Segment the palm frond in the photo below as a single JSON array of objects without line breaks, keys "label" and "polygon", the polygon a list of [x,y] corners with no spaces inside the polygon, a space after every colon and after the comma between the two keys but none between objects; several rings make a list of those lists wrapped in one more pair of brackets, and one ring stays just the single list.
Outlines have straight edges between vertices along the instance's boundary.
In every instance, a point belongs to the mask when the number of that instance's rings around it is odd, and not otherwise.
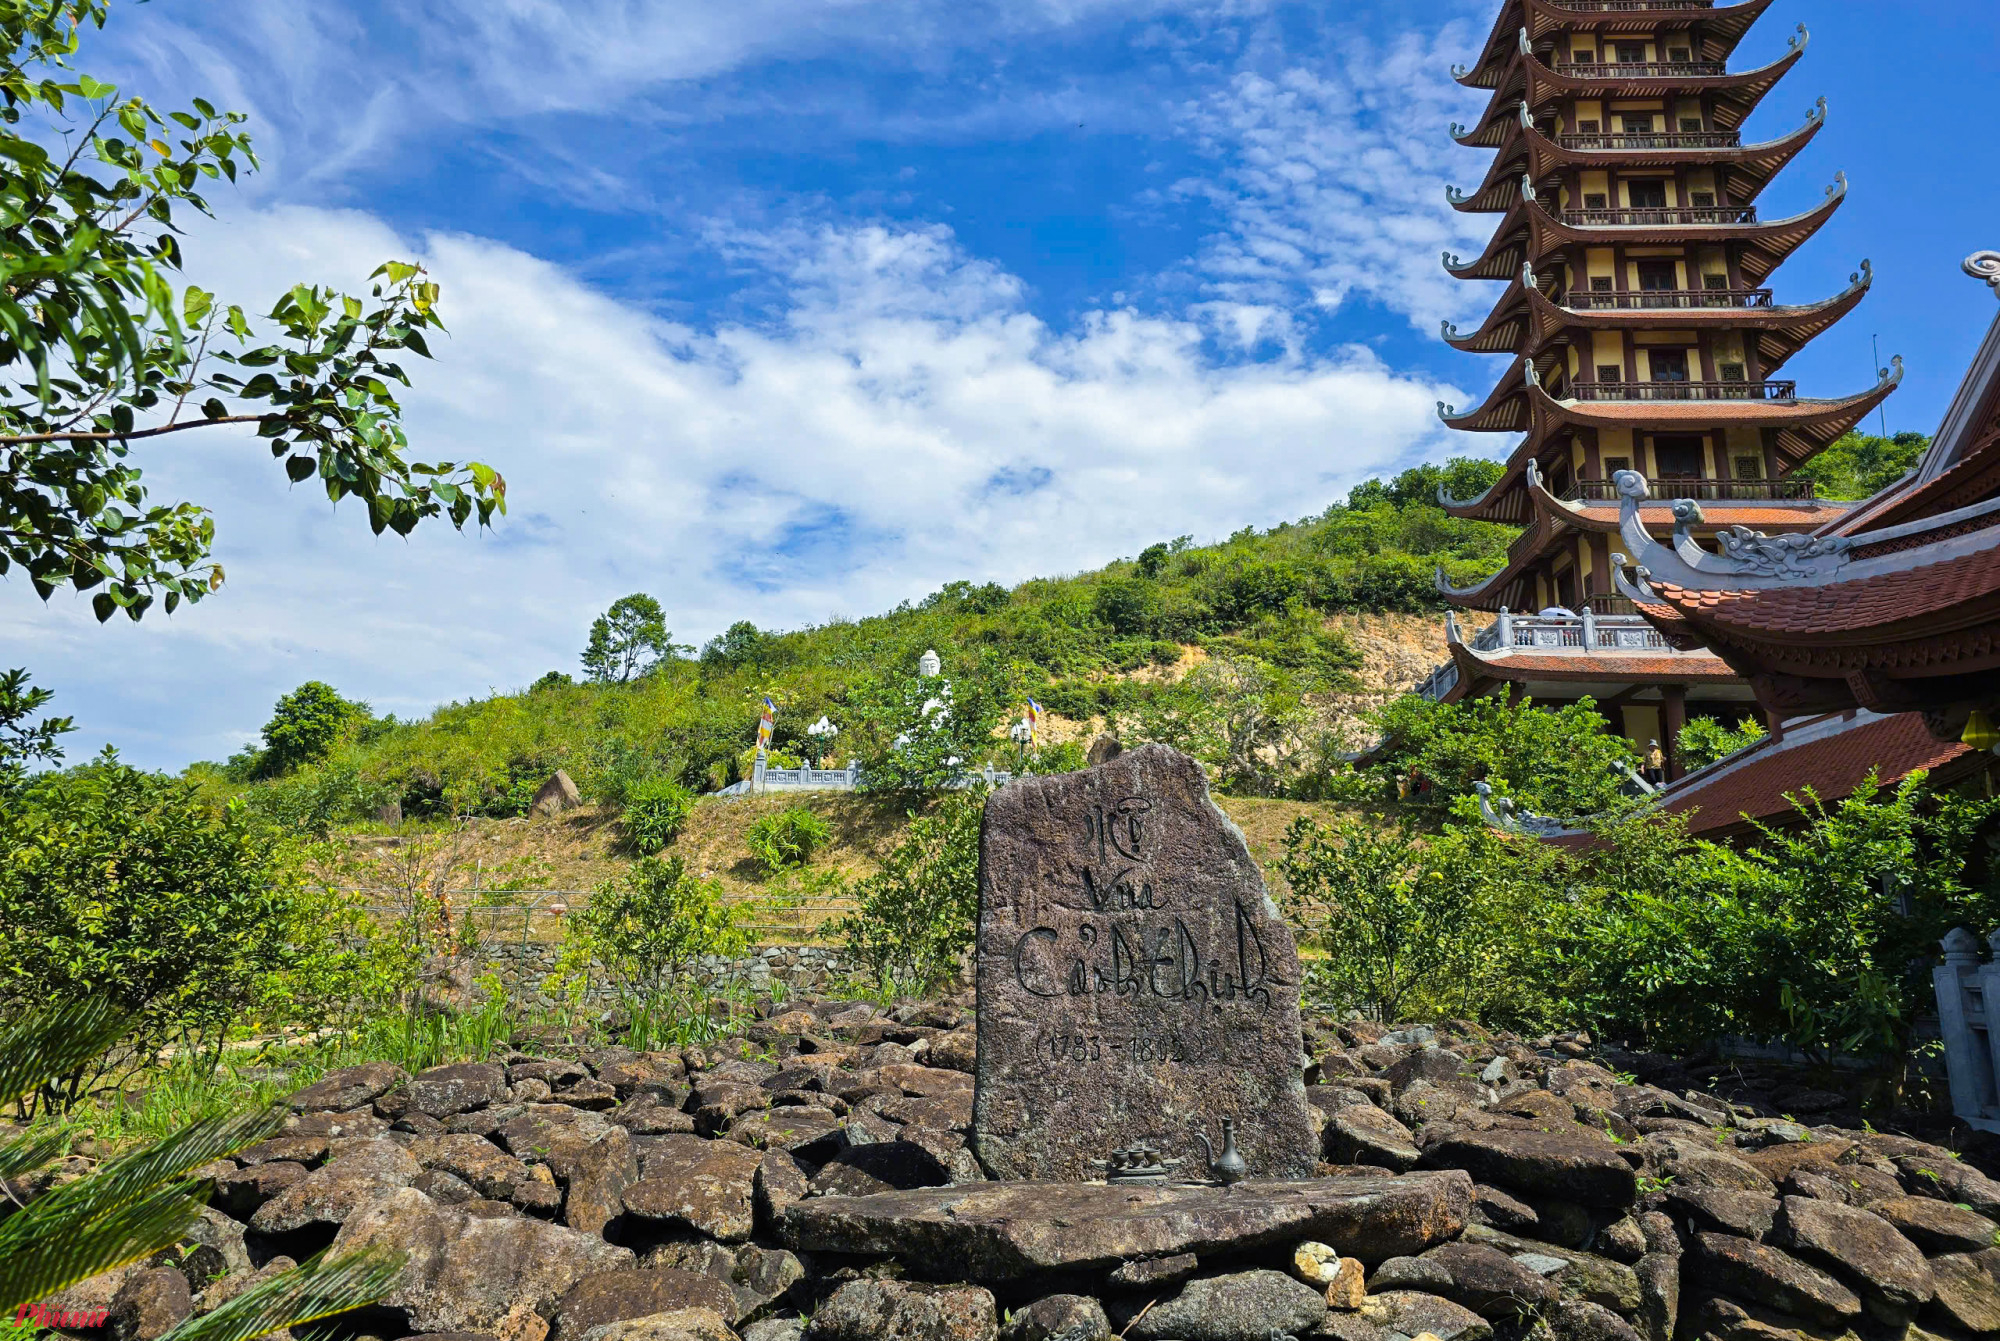
[{"label": "palm frond", "polygon": [[47,1130],[39,1133],[32,1133],[0,1145],[0,1179],[10,1179],[39,1168],[55,1159],[62,1149],[65,1137],[61,1131]]},{"label": "palm frond", "polygon": [[125,1032],[129,1017],[105,998],[93,998],[82,1002],[60,1003],[30,1010],[0,1033],[0,1103],[9,1102],[97,1058],[111,1048]]},{"label": "palm frond", "polygon": [[124,1202],[97,1216],[67,1215],[45,1209],[66,1187],[36,1200],[0,1224],[0,1315],[11,1315],[23,1306],[96,1275],[142,1259],[179,1240],[200,1217],[201,1205],[189,1195],[185,1183],[159,1188],[141,1199]]},{"label": "palm frond", "polygon": [[262,1141],[281,1129],[286,1116],[284,1108],[273,1108],[201,1119],[153,1145],[104,1163],[90,1179],[61,1190],[66,1192],[74,1188],[91,1206],[106,1207],[137,1196],[154,1187],[182,1177],[196,1169]]},{"label": "palm frond", "polygon": [[331,1315],[380,1301],[393,1286],[406,1260],[400,1255],[369,1249],[329,1261],[322,1255],[256,1286],[204,1316],[186,1320],[166,1334],[160,1341],[249,1341],[282,1328],[297,1327]]}]

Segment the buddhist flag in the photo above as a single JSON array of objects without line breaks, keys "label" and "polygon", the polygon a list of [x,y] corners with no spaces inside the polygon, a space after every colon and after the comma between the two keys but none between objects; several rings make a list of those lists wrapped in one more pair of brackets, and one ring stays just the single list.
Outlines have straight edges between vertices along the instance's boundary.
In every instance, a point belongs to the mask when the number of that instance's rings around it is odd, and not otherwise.
[{"label": "buddhist flag", "polygon": [[774,730],[776,706],[772,699],[767,696],[762,699],[763,711],[758,724],[757,745],[760,751],[768,747]]},{"label": "buddhist flag", "polygon": [[1030,737],[1032,739],[1040,721],[1043,711],[1038,703],[1030,697],[1028,701],[1027,718]]}]

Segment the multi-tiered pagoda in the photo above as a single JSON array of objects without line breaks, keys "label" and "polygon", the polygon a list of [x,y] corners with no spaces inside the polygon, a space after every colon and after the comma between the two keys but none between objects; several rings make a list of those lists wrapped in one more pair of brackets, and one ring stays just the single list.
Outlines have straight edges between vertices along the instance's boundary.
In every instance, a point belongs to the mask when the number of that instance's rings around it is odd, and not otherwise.
[{"label": "multi-tiered pagoda", "polygon": [[1778,304],[1766,281],[1840,207],[1847,185],[1841,177],[1810,210],[1775,219],[1759,204],[1766,187],[1825,124],[1823,100],[1796,129],[1764,143],[1745,143],[1741,127],[1807,48],[1803,27],[1778,61],[1732,74],[1731,56],[1771,0],[1507,0],[1481,57],[1455,77],[1493,95],[1477,124],[1452,129],[1460,144],[1498,151],[1481,185],[1449,196],[1460,211],[1498,216],[1492,242],[1474,259],[1444,258],[1453,276],[1505,285],[1490,315],[1474,331],[1444,330],[1455,349],[1511,356],[1485,403],[1464,412],[1440,406],[1445,422],[1466,431],[1525,434],[1498,483],[1476,500],[1441,499],[1452,515],[1525,527],[1500,571],[1473,587],[1439,586],[1456,607],[1509,613],[1470,644],[1453,633],[1452,658],[1426,690],[1447,699],[1499,690],[1549,703],[1591,696],[1641,748],[1659,739],[1677,776],[1674,739],[1689,709],[1739,716],[1755,704],[1748,684],[1712,653],[1671,649],[1613,588],[1620,508],[1612,477],[1628,469],[1653,482],[1640,514],[1651,530],[1706,538],[1735,525],[1777,534],[1816,530],[1853,505],[1825,502],[1791,472],[1855,426],[1895,388],[1901,364],[1865,392],[1833,399],[1804,398],[1782,372],[1792,356],[1858,304],[1873,278],[1865,261],[1844,292],[1802,305]]}]

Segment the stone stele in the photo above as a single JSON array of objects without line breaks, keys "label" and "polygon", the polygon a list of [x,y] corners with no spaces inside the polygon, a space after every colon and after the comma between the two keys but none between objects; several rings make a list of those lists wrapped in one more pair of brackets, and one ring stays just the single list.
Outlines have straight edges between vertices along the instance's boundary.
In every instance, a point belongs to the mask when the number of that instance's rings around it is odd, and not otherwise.
[{"label": "stone stele", "polygon": [[1149,744],[1087,771],[1020,781],[995,793],[986,808],[981,839],[974,1151],[995,1179],[1090,1180],[1104,1175],[1089,1162],[1142,1141],[1183,1162],[1178,1177],[1202,1177],[1206,1167],[1196,1131],[1221,1147],[1223,1117],[1235,1118],[1238,1146],[1254,1178],[1310,1178],[1316,1162],[1316,1138],[1304,1093],[1297,949],[1240,832],[1210,798],[1201,765],[1171,748]]}]

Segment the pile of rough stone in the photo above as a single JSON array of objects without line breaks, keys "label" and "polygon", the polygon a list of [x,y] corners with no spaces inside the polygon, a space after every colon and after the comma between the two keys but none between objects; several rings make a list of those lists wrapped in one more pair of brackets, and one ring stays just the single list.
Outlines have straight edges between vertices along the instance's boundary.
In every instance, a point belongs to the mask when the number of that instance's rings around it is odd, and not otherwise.
[{"label": "pile of rough stone", "polygon": [[1227,1188],[987,1183],[971,1153],[973,1013],[960,1001],[877,1009],[831,1000],[786,1007],[720,1044],[650,1054],[610,1048],[439,1067],[413,1077],[386,1063],[341,1069],[293,1096],[287,1132],[207,1170],[213,1208],[178,1251],[66,1290],[49,1308],[106,1311],[112,1341],[148,1341],[307,1254],[380,1245],[406,1256],[399,1284],[381,1306],[343,1319],[349,1336],[490,1341],[1059,1341],[1271,1341],[1271,1337],[1462,1341],[1667,1341],[1671,1337],[1888,1339],[2000,1332],[2000,1186],[1942,1149],[1905,1137],[1787,1121],[1713,1096],[1663,1059],[1614,1059],[1656,1082],[1644,1085],[1590,1060],[1578,1039],[1514,1040],[1474,1030],[1308,1023],[1308,1092],[1324,1143],[1320,1180]]}]

